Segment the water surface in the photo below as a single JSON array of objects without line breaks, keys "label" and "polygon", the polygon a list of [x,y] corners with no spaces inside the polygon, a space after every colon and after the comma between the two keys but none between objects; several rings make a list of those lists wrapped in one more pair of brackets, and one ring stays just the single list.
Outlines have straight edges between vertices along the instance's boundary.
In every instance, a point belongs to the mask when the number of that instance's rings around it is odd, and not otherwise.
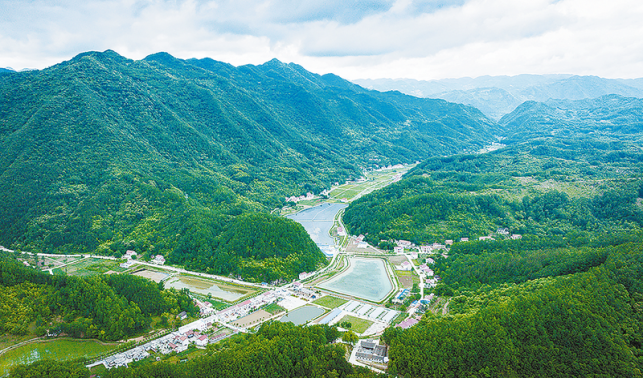
[{"label": "water surface", "polygon": [[334,240],[330,235],[330,231],[333,225],[334,219],[337,213],[342,209],[347,207],[347,204],[339,203],[325,203],[301,211],[295,214],[286,217],[294,220],[303,225],[313,241],[321,248],[324,246],[334,246]]},{"label": "water surface", "polygon": [[387,273],[384,261],[376,258],[349,258],[350,266],[348,269],[329,280],[317,286],[321,288],[356,297],[376,302],[380,302],[392,291],[393,287]]},{"label": "water surface", "polygon": [[301,325],[321,315],[326,311],[318,307],[312,306],[304,306],[291,311],[280,319],[281,322],[292,322],[296,325]]}]

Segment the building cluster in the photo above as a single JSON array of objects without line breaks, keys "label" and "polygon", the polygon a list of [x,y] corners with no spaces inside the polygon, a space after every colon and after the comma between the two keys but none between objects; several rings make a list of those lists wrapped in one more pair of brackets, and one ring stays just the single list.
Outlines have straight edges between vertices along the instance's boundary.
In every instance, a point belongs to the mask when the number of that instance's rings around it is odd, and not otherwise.
[{"label": "building cluster", "polygon": [[398,292],[398,293],[392,300],[393,303],[398,304],[402,304],[406,298],[410,293],[410,290],[408,289],[403,289]]},{"label": "building cluster", "polygon": [[389,324],[399,315],[398,311],[387,309],[385,308],[362,303],[357,301],[352,300],[333,310],[318,322],[318,324],[327,324],[331,325],[337,323],[346,315],[351,315],[360,318]]},{"label": "building cluster", "polygon": [[364,361],[382,363],[388,363],[387,347],[383,345],[379,345],[376,340],[361,340],[356,348],[357,350],[355,355],[356,359]]},{"label": "building cluster", "polygon": [[419,320],[415,318],[409,318],[396,325],[396,329],[397,328],[407,329],[419,323]]},{"label": "building cluster", "polygon": [[280,296],[286,295],[284,290],[279,290],[275,291],[271,290],[263,293],[255,297],[242,302],[228,308],[217,313],[217,317],[223,322],[228,323],[233,322],[268,304],[272,303],[279,300]]},{"label": "building cluster", "polygon": [[210,315],[215,312],[214,311],[214,310],[211,303],[206,301],[201,301],[195,298],[194,301],[195,304],[199,310],[202,317],[205,317]]},{"label": "building cluster", "polygon": [[158,265],[164,265],[166,261],[164,257],[165,256],[159,255],[154,256],[154,257],[151,262]]},{"label": "building cluster", "polygon": [[434,271],[425,264],[423,264],[419,266],[419,270],[423,273],[428,277],[430,277],[434,275]]},{"label": "building cluster", "polygon": [[199,347],[204,347],[208,344],[217,342],[235,333],[220,332],[208,337],[204,332],[212,328],[212,322],[199,321],[194,323],[195,329],[188,329],[193,325],[183,326],[179,331],[170,333],[162,337],[121,353],[115,354],[93,364],[89,366],[103,364],[107,369],[123,366],[127,367],[129,363],[149,357],[151,352],[163,354],[168,354],[174,352],[180,353],[188,349],[191,343]]},{"label": "building cluster", "polygon": [[304,285],[300,282],[294,282],[292,285],[292,290],[295,295],[307,299],[316,299],[318,296],[315,292],[309,289],[304,287]]},{"label": "building cluster", "polygon": [[298,196],[285,197],[286,202],[294,202],[296,203],[300,201],[307,200],[311,200],[315,199],[315,195],[312,193],[308,192],[306,195]]},{"label": "building cluster", "polygon": [[432,288],[436,287],[439,281],[440,281],[440,277],[435,275],[431,278],[427,278],[425,281],[425,288]]}]

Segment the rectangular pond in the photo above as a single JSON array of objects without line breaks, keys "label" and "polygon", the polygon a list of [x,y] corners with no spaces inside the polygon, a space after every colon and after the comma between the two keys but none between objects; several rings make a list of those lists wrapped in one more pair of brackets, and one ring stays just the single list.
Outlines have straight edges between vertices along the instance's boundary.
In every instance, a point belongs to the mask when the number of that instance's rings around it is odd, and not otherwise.
[{"label": "rectangular pond", "polygon": [[377,258],[358,258],[354,257],[348,259],[350,266],[344,271],[330,279],[318,285],[319,288],[330,290],[339,293],[376,302],[382,301],[393,290],[393,286],[389,277],[384,261]]},{"label": "rectangular pond", "polygon": [[165,287],[180,290],[186,288],[193,292],[205,295],[210,294],[212,297],[222,299],[226,301],[233,302],[250,293],[254,292],[254,290],[250,289],[237,288],[222,284],[217,285],[212,281],[194,277],[178,276],[168,279],[165,283]]},{"label": "rectangular pond", "polygon": [[330,235],[330,231],[333,225],[336,214],[342,209],[346,208],[349,205],[342,203],[325,203],[301,211],[295,214],[287,216],[287,218],[292,219],[303,225],[313,241],[321,248],[324,246],[334,246],[334,240]]},{"label": "rectangular pond", "polygon": [[292,322],[296,325],[300,325],[304,324],[309,321],[316,318],[321,315],[326,311],[318,307],[314,306],[304,306],[291,311],[280,319],[281,322]]}]

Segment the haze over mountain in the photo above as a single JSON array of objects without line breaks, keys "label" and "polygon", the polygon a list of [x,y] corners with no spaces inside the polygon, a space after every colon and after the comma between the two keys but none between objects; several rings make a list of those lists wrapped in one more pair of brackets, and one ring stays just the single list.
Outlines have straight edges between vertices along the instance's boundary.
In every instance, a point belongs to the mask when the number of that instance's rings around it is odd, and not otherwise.
[{"label": "haze over mountain", "polygon": [[503,116],[511,112],[519,105],[525,101],[545,101],[551,99],[557,99],[578,100],[598,97],[609,94],[616,94],[629,97],[643,97],[643,79],[606,79],[594,76],[556,75],[518,75],[516,76],[484,76],[476,78],[447,79],[430,81],[420,81],[408,79],[370,79],[352,80],[357,84],[361,85],[366,88],[384,91],[396,90],[410,95],[427,98],[441,98],[448,101],[470,105],[475,107],[491,118],[498,120]]},{"label": "haze over mountain", "polygon": [[0,245],[37,251],[122,253],[128,247],[147,254],[162,253],[172,261],[222,274],[233,273],[256,279],[275,279],[314,269],[324,258],[300,226],[294,222],[269,215],[268,211],[284,204],[284,197],[327,189],[334,182],[360,176],[363,168],[419,161],[430,156],[477,150],[494,139],[496,124],[474,108],[438,100],[422,99],[396,93],[371,92],[333,75],[317,76],[296,65],[273,60],[259,66],[234,66],[209,59],[183,61],[161,52],[136,62],[110,51],[84,53],[48,69],[4,75],[0,78],[0,190]]}]

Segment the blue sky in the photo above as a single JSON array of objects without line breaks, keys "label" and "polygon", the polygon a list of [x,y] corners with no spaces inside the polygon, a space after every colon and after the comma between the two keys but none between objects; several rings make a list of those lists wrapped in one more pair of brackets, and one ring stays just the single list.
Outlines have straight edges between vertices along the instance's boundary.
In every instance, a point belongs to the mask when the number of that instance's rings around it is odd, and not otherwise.
[{"label": "blue sky", "polygon": [[207,57],[237,65],[262,63],[275,57],[285,62],[294,62],[320,74],[332,72],[349,79],[366,78],[412,78],[425,80],[468,76],[566,73],[617,78],[643,77],[643,0],[367,0],[361,1],[331,0],[4,0],[0,1],[0,67],[27,68],[43,68],[71,58],[80,52],[111,49],[129,58],[139,59],[156,52],[165,51],[179,58]]}]

